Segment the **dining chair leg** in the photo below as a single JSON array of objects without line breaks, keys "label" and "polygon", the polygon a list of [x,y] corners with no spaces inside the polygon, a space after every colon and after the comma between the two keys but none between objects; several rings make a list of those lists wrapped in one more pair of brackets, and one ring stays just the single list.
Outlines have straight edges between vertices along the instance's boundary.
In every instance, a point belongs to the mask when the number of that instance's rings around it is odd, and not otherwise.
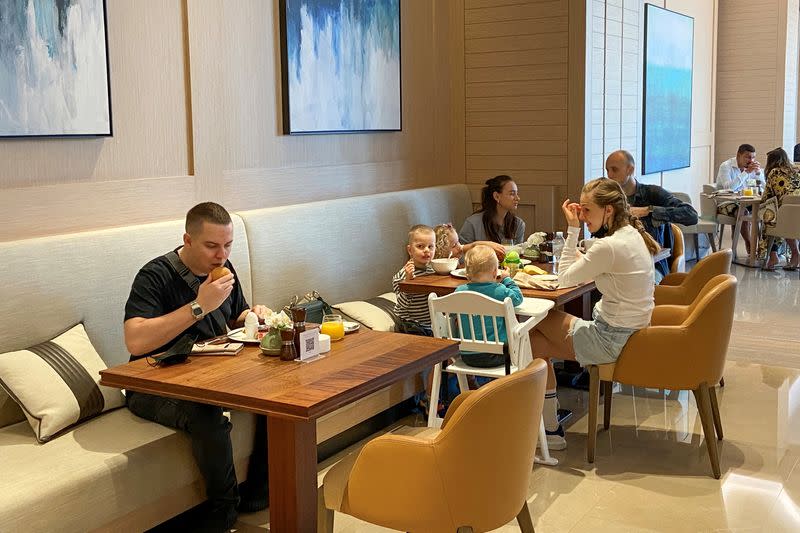
[{"label": "dining chair leg", "polygon": [[722,249],[722,240],[723,242],[724,229],[725,225],[721,225],[720,224],[719,229],[718,249]]},{"label": "dining chair leg", "polygon": [[467,377],[466,375],[459,373],[456,374],[460,392],[467,392],[470,390]]},{"label": "dining chair leg", "polygon": [[716,246],[715,238],[713,233],[708,233],[707,235],[712,252],[716,252],[718,249],[717,244]]},{"label": "dining chair leg", "polygon": [[698,408],[705,438],[708,453],[712,468],[713,476],[716,480],[720,478],[720,470],[718,453],[713,422],[713,417],[711,410],[708,385],[704,383],[697,389],[693,390]]},{"label": "dining chair leg", "polygon": [[587,433],[587,461],[592,464],[595,459],[595,452],[597,433],[597,414],[599,399],[599,368],[593,364],[588,367],[590,376],[590,383],[588,403],[589,413],[589,423]]},{"label": "dining chair leg", "polygon": [[428,407],[428,427],[440,427],[441,421],[437,420],[438,416],[437,410],[438,406],[440,388],[442,376],[442,363],[437,363],[434,367],[433,372],[434,372]]},{"label": "dining chair leg", "polygon": [[738,242],[740,235],[740,231],[742,223],[741,218],[737,218],[736,224],[732,228],[732,243],[731,247],[733,254],[732,253],[734,262],[738,258],[737,251]]},{"label": "dining chair leg", "polygon": [[709,387],[710,404],[711,406],[714,424],[717,437],[718,440],[723,440],[723,431],[719,409],[718,401],[716,393],[715,387]]},{"label": "dining chair leg", "polygon": [[323,487],[319,487],[318,492],[318,524],[317,529],[318,533],[333,533],[334,515],[334,510],[326,508],[324,504],[324,492]]},{"label": "dining chair leg", "polygon": [[604,401],[604,413],[603,426],[605,430],[608,430],[610,426],[611,406],[612,396],[613,382],[609,381],[603,381]]},{"label": "dining chair leg", "polygon": [[516,518],[519,526],[522,533],[535,533],[534,527],[529,507],[527,501],[524,501],[521,509]]}]

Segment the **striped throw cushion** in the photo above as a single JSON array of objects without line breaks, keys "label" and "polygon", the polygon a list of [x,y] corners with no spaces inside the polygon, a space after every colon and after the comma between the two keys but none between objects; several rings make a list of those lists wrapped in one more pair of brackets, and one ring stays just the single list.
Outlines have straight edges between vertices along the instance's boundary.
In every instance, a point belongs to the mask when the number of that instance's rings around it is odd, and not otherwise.
[{"label": "striped throw cushion", "polygon": [[50,341],[22,350],[0,354],[0,385],[21,407],[33,429],[39,442],[44,443],[68,428],[108,410],[124,406],[125,400],[120,390],[99,385],[99,371],[107,367],[92,345],[81,323]]},{"label": "striped throw cushion", "polygon": [[378,331],[395,331],[397,320],[393,310],[396,302],[396,295],[393,293],[386,293],[377,297],[362,301],[352,301],[338,304],[331,306],[371,329]]}]

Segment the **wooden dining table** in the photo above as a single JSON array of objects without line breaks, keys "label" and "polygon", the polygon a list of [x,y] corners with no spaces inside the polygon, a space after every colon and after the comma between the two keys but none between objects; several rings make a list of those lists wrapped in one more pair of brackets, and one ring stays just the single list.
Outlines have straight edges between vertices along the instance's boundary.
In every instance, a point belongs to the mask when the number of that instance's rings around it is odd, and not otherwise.
[{"label": "wooden dining table", "polygon": [[756,267],[760,266],[757,256],[758,243],[759,239],[759,210],[761,201],[761,197],[756,195],[752,196],[746,196],[739,194],[734,194],[730,195],[717,195],[714,197],[717,202],[729,201],[734,202],[739,206],[732,238],[738,234],[743,223],[747,217],[751,217],[750,234],[750,253],[743,257],[738,256],[736,249],[733,250],[733,263],[750,267]]},{"label": "wooden dining table", "polygon": [[270,502],[270,530],[274,532],[309,532],[317,529],[317,456],[316,419],[458,354],[458,343],[448,340],[361,329],[332,344],[331,351],[319,358],[307,362],[285,361],[262,355],[257,345],[251,345],[235,356],[192,356],[184,363],[171,366],[151,366],[144,358],[100,372],[102,385],[220,406],[267,416]]},{"label": "wooden dining table", "polygon": [[[563,307],[565,311],[586,319],[591,319],[591,293],[596,287],[594,281],[577,286],[553,290],[520,288],[524,298],[540,298],[553,301],[556,307]],[[438,297],[454,292],[456,287],[468,283],[466,279],[447,274],[430,274],[399,282],[400,290],[408,293],[423,294],[435,293]],[[547,271],[552,271],[552,264],[540,264],[536,263],[539,267]]]}]

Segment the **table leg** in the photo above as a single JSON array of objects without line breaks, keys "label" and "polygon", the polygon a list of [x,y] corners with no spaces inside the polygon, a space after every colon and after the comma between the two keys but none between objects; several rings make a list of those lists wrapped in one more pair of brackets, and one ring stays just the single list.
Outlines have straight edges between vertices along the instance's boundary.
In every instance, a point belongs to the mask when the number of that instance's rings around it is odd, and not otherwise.
[{"label": "table leg", "polygon": [[290,419],[268,416],[270,507],[270,532],[312,532],[317,530],[317,463],[316,424],[315,420]]}]

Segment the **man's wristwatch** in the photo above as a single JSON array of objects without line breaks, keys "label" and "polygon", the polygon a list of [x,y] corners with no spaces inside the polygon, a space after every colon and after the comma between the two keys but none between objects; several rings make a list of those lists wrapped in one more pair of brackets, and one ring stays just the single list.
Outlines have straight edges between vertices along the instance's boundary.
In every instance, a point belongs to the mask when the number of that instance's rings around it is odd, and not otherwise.
[{"label": "man's wristwatch", "polygon": [[204,312],[200,305],[196,301],[192,301],[190,305],[192,314],[195,320],[201,320],[204,316]]}]

